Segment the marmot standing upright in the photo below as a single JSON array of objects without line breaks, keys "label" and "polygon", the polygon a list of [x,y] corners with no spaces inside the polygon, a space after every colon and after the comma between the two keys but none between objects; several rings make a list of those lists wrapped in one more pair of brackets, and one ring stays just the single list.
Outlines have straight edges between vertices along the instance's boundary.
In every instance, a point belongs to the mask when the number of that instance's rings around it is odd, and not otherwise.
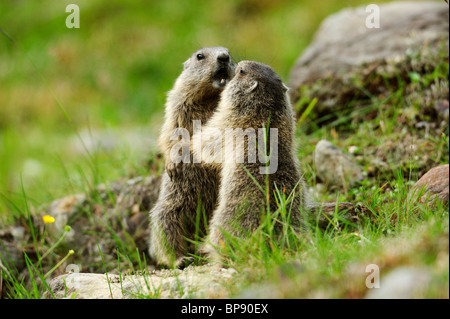
[{"label": "marmot standing upright", "polygon": [[[221,100],[216,111],[206,126],[201,127],[203,132],[194,134],[193,150],[195,157],[221,170],[221,183],[219,192],[218,207],[214,212],[209,225],[209,244],[204,245],[204,249],[213,258],[217,255],[212,246],[219,246],[223,238],[222,230],[230,234],[241,236],[260,226],[262,210],[269,204],[271,212],[276,212],[277,206],[274,191],[285,192],[287,198],[292,191],[292,207],[290,220],[293,225],[301,226],[302,210],[307,204],[304,183],[296,154],[295,139],[295,119],[287,92],[287,88],[271,67],[261,63],[250,61],[240,61],[236,68],[236,73],[221,94]],[[270,128],[270,139],[265,139],[258,133],[258,146],[253,142],[257,131],[263,127]],[[272,152],[269,163],[255,155],[261,147],[265,154]],[[269,165],[271,172],[264,171]],[[266,184],[269,188],[267,200]],[[200,137],[202,144],[196,143]]]},{"label": "marmot standing upright", "polygon": [[171,159],[171,154],[179,140],[176,136],[176,130],[181,129],[188,132],[191,137],[193,133],[193,121],[198,120],[205,124],[217,107],[221,92],[234,73],[235,65],[227,49],[222,47],[211,47],[201,49],[194,53],[184,64],[184,68],[181,74],[177,79],[173,88],[169,93],[165,106],[165,119],[159,139],[159,144],[165,156],[166,170],[163,175],[161,188],[158,200],[150,212],[150,255],[155,259],[157,263],[169,266],[182,266],[186,255],[193,252],[194,245],[189,241],[196,239],[196,234],[201,237],[206,234],[206,224],[216,206],[219,183],[218,170],[198,163],[174,163]]}]

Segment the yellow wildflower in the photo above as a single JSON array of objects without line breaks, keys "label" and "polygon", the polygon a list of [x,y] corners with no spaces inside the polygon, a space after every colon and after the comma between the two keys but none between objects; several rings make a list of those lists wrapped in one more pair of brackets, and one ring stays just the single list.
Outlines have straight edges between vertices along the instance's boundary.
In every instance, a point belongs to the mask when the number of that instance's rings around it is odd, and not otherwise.
[{"label": "yellow wildflower", "polygon": [[52,216],[48,215],[44,215],[42,218],[44,222],[44,223],[49,224],[54,223],[55,221],[55,220]]}]

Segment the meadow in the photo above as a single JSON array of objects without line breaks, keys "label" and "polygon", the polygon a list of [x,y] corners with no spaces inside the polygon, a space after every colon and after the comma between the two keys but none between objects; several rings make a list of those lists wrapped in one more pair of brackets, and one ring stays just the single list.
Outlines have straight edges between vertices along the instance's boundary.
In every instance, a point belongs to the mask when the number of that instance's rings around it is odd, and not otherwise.
[{"label": "meadow", "polygon": [[[98,185],[119,179],[161,173],[163,169],[156,141],[163,120],[165,97],[182,68],[182,63],[198,48],[209,46],[226,46],[236,61],[247,59],[269,63],[286,82],[294,62],[310,42],[321,21],[341,8],[366,4],[358,0],[294,1],[239,0],[225,1],[120,1],[80,0],[76,2],[80,9],[80,29],[66,28],[66,6],[74,1],[0,1],[0,229],[13,224],[56,199],[73,194],[92,192]],[[426,206],[408,195],[413,183],[429,169],[449,161],[448,122],[427,132],[416,125],[419,121],[436,122],[432,115],[420,113],[420,93],[436,81],[448,81],[448,52],[444,52],[442,60],[434,70],[408,79],[399,79],[388,96],[373,97],[359,110],[335,115],[335,120],[323,121],[313,110],[297,128],[298,153],[308,186],[315,189],[316,201],[346,201],[366,206],[372,215],[357,225],[344,223],[337,214],[327,230],[320,230],[312,220],[306,239],[287,229],[285,236],[271,238],[273,225],[267,220],[248,242],[231,238],[226,252],[228,264],[239,272],[241,285],[229,286],[229,297],[239,297],[246,288],[255,286],[272,287],[278,298],[362,298],[367,290],[363,283],[366,274],[355,275],[365,264],[379,264],[383,272],[402,266],[424,267],[431,273],[431,284],[417,297],[448,298],[448,205]],[[313,161],[314,146],[320,139],[327,139],[346,152],[356,147],[355,158],[368,178],[348,190],[319,188]],[[9,292],[9,298],[38,298],[43,295],[33,284],[23,283],[17,276]],[[129,255],[128,265],[143,266],[132,245],[122,254]],[[99,261],[94,268],[100,272],[117,267],[117,260]],[[54,266],[68,252],[65,248],[49,255],[49,266]],[[286,198],[280,198],[280,211],[266,213],[284,215]],[[387,165],[379,167],[373,159],[383,157]],[[408,147],[412,140],[421,145],[412,152]],[[347,106],[350,110],[359,101],[351,101]],[[48,250],[55,241],[45,243]],[[29,270],[37,276],[40,269]],[[419,92],[411,98],[410,91]]]}]

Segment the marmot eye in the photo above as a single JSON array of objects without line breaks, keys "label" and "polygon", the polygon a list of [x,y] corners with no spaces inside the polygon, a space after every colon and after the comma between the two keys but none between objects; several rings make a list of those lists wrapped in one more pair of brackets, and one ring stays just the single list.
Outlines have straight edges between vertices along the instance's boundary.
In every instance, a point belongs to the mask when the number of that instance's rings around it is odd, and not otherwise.
[{"label": "marmot eye", "polygon": [[240,74],[245,74],[245,71],[242,69],[240,69]]},{"label": "marmot eye", "polygon": [[202,54],[197,54],[197,59],[200,60],[204,59],[206,57]]}]

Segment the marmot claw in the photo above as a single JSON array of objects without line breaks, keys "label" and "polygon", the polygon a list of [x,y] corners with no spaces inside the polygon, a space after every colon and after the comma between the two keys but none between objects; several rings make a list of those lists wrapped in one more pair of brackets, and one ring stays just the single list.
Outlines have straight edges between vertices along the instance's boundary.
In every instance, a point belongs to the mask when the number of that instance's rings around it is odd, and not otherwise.
[{"label": "marmot claw", "polygon": [[182,162],[178,163],[168,162],[167,164],[166,162],[165,169],[166,171],[169,176],[170,180],[172,181],[182,174],[183,170],[183,164]]}]

